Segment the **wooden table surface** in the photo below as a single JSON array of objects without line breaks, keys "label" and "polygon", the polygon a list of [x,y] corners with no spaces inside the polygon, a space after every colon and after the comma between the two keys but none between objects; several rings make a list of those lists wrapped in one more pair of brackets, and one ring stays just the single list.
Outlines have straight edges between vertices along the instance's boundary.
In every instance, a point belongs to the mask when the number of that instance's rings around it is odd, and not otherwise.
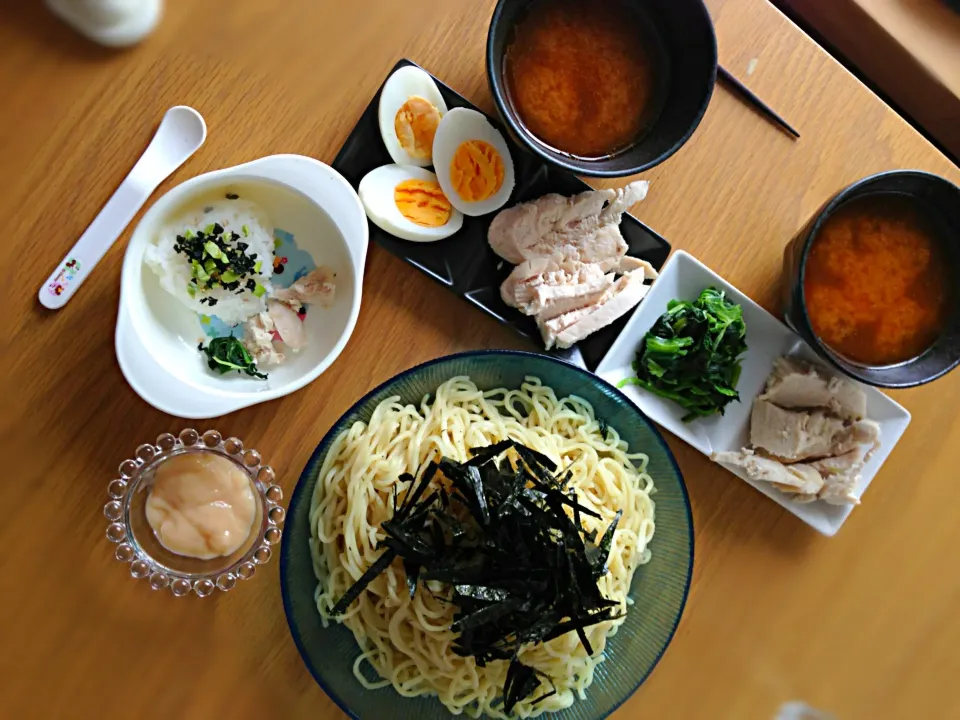
[{"label": "wooden table surface", "polygon": [[[355,0],[349,3],[170,0],[164,24],[143,45],[123,53],[92,47],[45,14],[39,2],[0,5],[0,133],[4,367],[3,456],[13,463],[2,488],[0,716],[12,718],[338,718],[342,715],[311,679],[289,638],[280,598],[276,558],[247,585],[211,599],[177,599],[130,579],[104,535],[105,485],[135,445],[188,424],[151,409],[125,384],[114,358],[113,336],[124,242],[118,242],[66,308],[51,314],[37,306],[35,291],[134,163],[167,106],[187,103],[203,112],[211,131],[205,146],[160,191],[197,174],[278,152],[296,152],[330,162],[390,67],[403,55],[421,63],[489,112],[493,109],[484,74],[484,42],[493,1],[458,3]],[[845,719],[958,717],[960,704],[954,683],[960,669],[960,575],[957,571],[960,372],[930,386],[894,394],[914,415],[907,433],[840,534],[825,540],[773,503],[674,438],[668,438],[687,480],[696,527],[696,565],[689,603],[673,643],[653,674],[616,718],[770,719],[783,702],[800,699]],[[653,187],[637,214],[679,248],[690,251],[766,307],[775,311],[783,246],[827,198],[859,177],[890,168],[922,168],[960,181],[955,168],[764,0],[710,0],[722,61],[804,134],[795,143],[719,87],[699,132],[677,155],[646,175]],[[521,339],[375,246],[370,250],[363,306],[356,330],[342,357],[318,381],[292,396],[206,423],[256,444],[279,470],[287,498],[314,446],[342,412],[371,387],[420,361],[470,348],[531,348]]]}]

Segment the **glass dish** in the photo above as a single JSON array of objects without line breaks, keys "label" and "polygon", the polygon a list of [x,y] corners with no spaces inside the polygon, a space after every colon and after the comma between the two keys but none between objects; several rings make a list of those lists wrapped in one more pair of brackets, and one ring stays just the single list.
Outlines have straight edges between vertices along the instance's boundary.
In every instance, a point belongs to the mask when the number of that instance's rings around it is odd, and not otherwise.
[{"label": "glass dish", "polygon": [[[229,591],[240,581],[253,577],[258,566],[268,562],[273,553],[273,548],[281,539],[285,510],[280,504],[283,498],[282,488],[274,484],[275,474],[272,468],[263,464],[260,453],[253,449],[245,449],[240,439],[233,437],[224,440],[218,431],[210,430],[202,434],[192,429],[184,429],[178,436],[168,433],[160,435],[154,444],[143,444],[136,449],[134,458],[123,461],[119,467],[119,476],[108,484],[109,501],[104,505],[104,514],[109,522],[106,533],[108,540],[117,544],[114,554],[116,559],[128,565],[131,576],[136,579],[147,579],[154,590],[169,588],[174,596],[181,597],[193,592],[200,597],[210,596],[214,590]],[[146,519],[145,504],[157,468],[169,458],[188,453],[214,453],[226,458],[244,470],[250,480],[257,506],[256,514],[250,536],[239,549],[230,555],[203,560],[175,554],[162,546],[155,536]]]},{"label": "glass dish", "polygon": [[629,595],[635,604],[605,650],[606,660],[598,667],[585,699],[549,716],[553,720],[597,720],[607,717],[631,696],[654,669],[674,635],[686,602],[693,569],[694,534],[689,500],[680,469],[658,429],[623,393],[598,377],[571,364],[538,354],[507,351],[477,351],[441,358],[400,373],[359,400],[324,436],[302,473],[290,501],[280,560],[281,591],[287,619],[295,644],[314,679],[350,718],[403,720],[442,720],[451,714],[435,697],[402,698],[391,686],[367,691],[353,675],[354,660],[361,652],[349,628],[335,623],[324,629],[316,607],[315,592],[318,583],[309,549],[311,501],[324,457],[334,438],[356,421],[368,421],[375,407],[388,397],[399,396],[404,403],[418,403],[445,381],[457,376],[468,376],[482,389],[519,387],[526,376],[537,376],[560,396],[575,395],[590,402],[597,416],[616,429],[634,451],[641,450],[649,456],[648,471],[655,481],[656,529],[651,543],[652,559],[636,571]]}]

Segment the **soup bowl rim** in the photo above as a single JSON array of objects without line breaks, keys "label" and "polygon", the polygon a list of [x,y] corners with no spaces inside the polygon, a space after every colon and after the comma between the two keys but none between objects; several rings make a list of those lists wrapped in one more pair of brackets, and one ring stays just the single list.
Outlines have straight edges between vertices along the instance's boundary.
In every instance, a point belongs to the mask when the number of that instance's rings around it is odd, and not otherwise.
[{"label": "soup bowl rim", "polygon": [[[705,50],[710,54],[709,61],[711,68],[707,90],[697,111],[684,133],[666,150],[645,162],[639,162],[620,169],[604,169],[596,166],[597,160],[583,159],[572,156],[564,159],[562,151],[551,148],[537,137],[521,122],[518,114],[508,99],[508,93],[501,66],[503,54],[495,52],[494,42],[496,33],[501,30],[502,18],[506,5],[516,0],[498,0],[489,24],[486,46],[486,68],[489,86],[500,117],[523,148],[549,164],[582,176],[605,178],[619,178],[641,173],[666,161],[688,142],[703,121],[715,88],[718,63],[718,44],[712,18],[703,0],[685,0],[692,6],[696,6],[702,13],[709,31],[710,45]],[[636,146],[632,145],[612,155],[610,159],[621,157],[629,153]]]},{"label": "soup bowl rim", "polygon": [[[846,203],[856,198],[882,194],[901,194],[918,199],[917,193],[885,189],[871,190],[864,188],[891,177],[914,177],[926,182],[943,185],[960,195],[960,187],[943,177],[927,171],[915,169],[899,169],[879,172],[860,179],[839,191],[818,211],[812,222],[802,236],[803,245],[799,260],[796,281],[797,310],[809,340],[820,356],[846,375],[851,375],[857,380],[874,386],[900,389],[914,387],[931,382],[945,375],[960,365],[960,354],[935,372],[907,382],[889,382],[873,377],[867,377],[853,369],[861,367],[866,371],[879,371],[907,366],[932,352],[945,332],[949,330],[949,324],[933,344],[918,356],[898,363],[886,365],[870,365],[846,359],[822,340],[815,331],[807,307],[805,280],[807,263],[811,249],[825,223]],[[956,323],[957,319],[954,315],[949,322]]]}]

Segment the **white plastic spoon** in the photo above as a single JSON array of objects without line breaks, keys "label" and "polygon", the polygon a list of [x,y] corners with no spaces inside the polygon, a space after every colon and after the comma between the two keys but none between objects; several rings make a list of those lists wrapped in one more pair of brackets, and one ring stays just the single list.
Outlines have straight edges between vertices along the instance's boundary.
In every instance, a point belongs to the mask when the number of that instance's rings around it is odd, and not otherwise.
[{"label": "white plastic spoon", "polygon": [[201,114],[188,106],[174,106],[166,112],[151,142],[133,168],[77,242],[40,289],[39,302],[48,309],[58,309],[64,306],[113,244],[156,188],[203,144],[206,136],[206,126]]}]

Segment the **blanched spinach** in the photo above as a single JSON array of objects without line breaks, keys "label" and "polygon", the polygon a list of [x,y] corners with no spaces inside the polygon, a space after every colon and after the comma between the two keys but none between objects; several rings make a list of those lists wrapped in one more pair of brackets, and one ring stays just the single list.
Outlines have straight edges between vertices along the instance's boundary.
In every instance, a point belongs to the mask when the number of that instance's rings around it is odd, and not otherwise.
[{"label": "blanched spinach", "polygon": [[747,349],[745,338],[746,332],[741,307],[727,300],[724,293],[712,287],[707,287],[695,302],[671,300],[667,310],[647,333],[639,349],[634,368],[637,376],[620,382],[621,386],[634,384],[675,402],[688,411],[683,422],[724,412],[727,403],[740,399],[736,388],[741,370],[741,356]]},{"label": "blanched spinach", "polygon": [[258,371],[255,361],[248,351],[237,338],[230,336],[213,338],[205,348],[201,342],[197,348],[206,355],[208,367],[222,375],[234,370],[252,377],[266,380],[269,376]]}]

